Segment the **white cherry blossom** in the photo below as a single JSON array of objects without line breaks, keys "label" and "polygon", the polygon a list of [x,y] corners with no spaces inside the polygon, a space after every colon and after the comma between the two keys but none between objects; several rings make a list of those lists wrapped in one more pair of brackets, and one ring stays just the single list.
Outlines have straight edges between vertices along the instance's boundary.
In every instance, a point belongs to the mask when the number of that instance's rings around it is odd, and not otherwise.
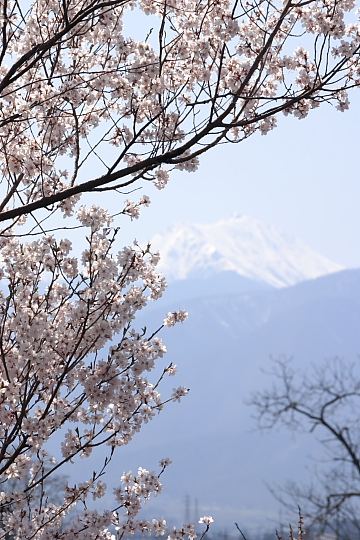
[{"label": "white cherry blossom", "polygon": [[[1,540],[11,536],[18,540],[114,540],[141,532],[174,539],[195,538],[193,523],[169,531],[163,517],[148,522],[138,516],[143,503],[163,489],[159,478],[171,461],[161,460],[159,473],[140,467],[136,474],[124,471],[112,495],[113,504],[102,512],[87,508],[86,501],[110,498],[105,481],[107,464],[169,401],[180,401],[189,390],[181,385],[169,395],[161,395],[164,375],[175,375],[177,368],[168,360],[159,330],[187,320],[185,309],[169,312],[155,327],[139,329],[135,317],[147,304],[161,297],[166,287],[165,278],[156,269],[160,257],[148,245],[119,247],[123,224],[138,218],[151,199],[136,190],[149,183],[162,190],[171,180],[172,170],[196,172],[203,154],[221,142],[239,143],[257,131],[264,135],[276,128],[276,115],[282,113],[304,119],[319,105],[333,103],[340,112],[349,108],[349,89],[360,85],[360,19],[354,0],[252,1],[247,2],[192,0],[115,0],[111,2],[40,0],[22,3],[10,0],[1,3],[0,86],[0,282],[0,483]],[[105,464],[78,484],[65,484],[57,502],[51,502],[51,480],[63,465],[94,454],[99,446],[108,450]],[[131,36],[125,13],[152,15],[152,31],[137,39]],[[101,196],[109,191],[119,204],[116,216],[101,206]],[[55,433],[61,438],[58,460],[43,450]],[[72,229],[83,231],[80,257]],[[207,531],[213,519],[205,515],[200,521]]]}]

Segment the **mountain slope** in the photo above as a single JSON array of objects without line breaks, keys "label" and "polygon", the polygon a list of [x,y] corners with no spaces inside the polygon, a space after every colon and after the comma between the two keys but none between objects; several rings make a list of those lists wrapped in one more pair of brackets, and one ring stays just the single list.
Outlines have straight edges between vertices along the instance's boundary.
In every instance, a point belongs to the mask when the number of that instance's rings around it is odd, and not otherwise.
[{"label": "mountain slope", "polygon": [[276,287],[284,287],[341,270],[341,266],[330,261],[315,252],[298,240],[282,232],[273,226],[269,226],[248,217],[235,215],[231,218],[212,224],[177,225],[163,233],[152,237],[151,245],[160,251],[161,259],[159,269],[164,272],[169,282],[188,279],[203,279],[224,271],[234,272],[244,277]]},{"label": "mountain slope", "polygon": [[[295,367],[306,371],[311,363],[322,363],[336,354],[346,361],[355,362],[360,351],[359,325],[360,315],[360,270],[347,270],[286,288],[235,294],[214,295],[210,288],[208,295],[188,300],[185,305],[189,312],[189,320],[173,328],[164,328],[162,335],[169,353],[157,363],[160,370],[171,361],[179,365],[177,378],[167,377],[161,385],[164,397],[170,394],[174,386],[183,385],[192,389],[180,405],[171,403],[126,446],[113,463],[110,484],[115,483],[123,471],[141,466],[155,470],[159,459],[170,456],[174,464],[163,474],[164,493],[146,505],[145,512],[148,517],[165,515],[175,525],[186,516],[185,496],[190,496],[191,519],[197,506],[199,515],[214,515],[216,529],[233,531],[232,524],[237,521],[242,528],[252,529],[253,533],[247,536],[256,538],[256,532],[273,520],[270,530],[279,525],[279,503],[272,498],[265,485],[283,484],[288,479],[308,482],[311,476],[308,470],[309,456],[323,462],[322,449],[314,434],[306,433],[293,435],[284,429],[266,435],[254,431],[255,423],[251,416],[253,411],[243,404],[252,392],[271,385],[273,380],[266,374],[273,368],[269,357],[294,357]],[[178,308],[173,305],[160,307],[157,302],[145,309],[135,326],[139,328],[145,325],[156,328],[168,311]],[[91,459],[78,461],[78,467],[91,470]],[[298,510],[295,506],[290,519],[294,519]]]},{"label": "mountain slope", "polygon": [[[129,456],[139,458],[144,448],[146,459],[155,461],[157,456],[169,455],[175,462],[168,481],[164,475],[166,500],[157,501],[163,514],[171,515],[171,505],[183,507],[185,494],[198,498],[202,513],[212,514],[220,527],[230,527],[236,521],[253,529],[266,522],[267,517],[277,520],[280,506],[270,495],[264,483],[271,485],[281,484],[290,479],[306,483],[312,477],[307,468],[311,463],[308,458],[323,460],[322,448],[314,434],[291,434],[286,429],[276,430],[266,435],[254,431],[255,423],[251,416],[253,411],[243,404],[252,392],[272,385],[272,379],[268,374],[272,369],[271,357],[293,358],[294,366],[302,371],[309,369],[311,363],[320,364],[333,356],[340,356],[347,362],[356,362],[360,349],[359,325],[360,317],[360,270],[348,270],[283,289],[234,295],[215,296],[211,295],[188,302],[189,320],[184,324],[163,334],[169,352],[166,360],[179,364],[178,381],[170,380],[169,385],[184,384],[192,390],[179,407],[168,407],[127,451]],[[162,315],[154,305],[153,317],[155,322]]]}]

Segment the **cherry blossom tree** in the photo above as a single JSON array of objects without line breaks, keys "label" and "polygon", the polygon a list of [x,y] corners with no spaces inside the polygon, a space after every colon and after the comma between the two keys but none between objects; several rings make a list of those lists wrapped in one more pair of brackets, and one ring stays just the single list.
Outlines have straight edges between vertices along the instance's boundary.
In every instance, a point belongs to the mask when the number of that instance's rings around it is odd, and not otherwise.
[{"label": "cherry blossom tree", "polygon": [[[124,191],[152,183],[161,190],[168,183],[172,170],[196,171],[201,154],[223,142],[240,142],[258,130],[264,135],[276,126],[276,114],[293,115],[301,119],[325,101],[342,110],[348,108],[348,90],[360,84],[360,32],[354,0],[313,0],[277,2],[249,0],[37,0],[33,1],[1,0],[0,5],[1,46],[0,61],[0,223],[1,286],[0,291],[0,483],[1,538],[42,539],[111,539],[141,531],[162,535],[166,529],[165,520],[144,521],[138,517],[143,502],[161,490],[160,476],[170,461],[163,459],[157,473],[143,469],[123,474],[113,494],[113,505],[103,512],[88,509],[86,500],[103,498],[106,492],[105,473],[109,461],[169,401],[177,401],[188,392],[182,386],[163,398],[159,389],[165,376],[175,374],[176,366],[161,363],[166,349],[159,336],[159,329],[186,320],[186,311],[171,312],[158,328],[137,330],[135,316],[139,310],[162,295],[166,281],[155,269],[160,256],[147,246],[116,247],[120,219],[137,218],[149,199],[145,194],[137,201],[125,200]],[[78,485],[65,485],[60,505],[50,502],[47,485],[65,464],[95,452],[100,446],[108,449],[107,457],[97,471]],[[91,202],[88,208],[79,199],[87,192],[90,198],[108,190],[120,200],[117,216]],[[82,257],[74,258],[71,240],[59,237],[59,231],[78,227],[85,231]],[[60,459],[48,454],[46,444],[56,432],[62,437]],[[129,36],[136,16],[148,25],[141,42]],[[192,523],[170,532],[170,539],[196,536]],[[200,519],[207,531],[212,519],[206,516]],[[7,490],[9,480],[19,488]]]}]

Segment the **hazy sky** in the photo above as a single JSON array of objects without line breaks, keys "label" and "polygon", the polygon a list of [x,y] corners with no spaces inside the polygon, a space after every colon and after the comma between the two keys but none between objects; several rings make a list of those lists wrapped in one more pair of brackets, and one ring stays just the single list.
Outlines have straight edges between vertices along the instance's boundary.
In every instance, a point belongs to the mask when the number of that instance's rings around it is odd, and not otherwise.
[{"label": "hazy sky", "polygon": [[[122,222],[124,239],[131,241],[134,237],[144,241],[177,222],[210,223],[237,213],[245,214],[269,224],[278,226],[289,234],[294,235],[328,258],[346,267],[360,267],[360,185],[359,150],[360,90],[353,91],[351,108],[343,114],[330,105],[325,105],[314,111],[304,120],[279,115],[277,128],[264,137],[256,133],[246,141],[237,145],[223,145],[202,156],[200,169],[195,173],[177,172],[164,190],[159,191],[149,185],[142,191],[151,197],[152,203],[137,222]],[[134,200],[140,196],[139,192],[128,196]],[[106,205],[111,202],[107,195]]]},{"label": "hazy sky", "polygon": [[[144,186],[142,190],[128,195],[129,199],[136,200],[143,194],[149,195],[152,201],[149,208],[145,208],[139,220],[131,222],[125,218],[118,218],[114,225],[122,227],[118,240],[124,245],[132,242],[135,238],[144,243],[153,236],[178,222],[195,223],[212,223],[239,213],[275,226],[305,242],[309,247],[344,267],[360,267],[360,139],[359,135],[360,115],[360,89],[354,89],[350,96],[351,108],[343,113],[336,110],[334,106],[325,104],[314,110],[303,121],[293,117],[278,116],[278,127],[265,136],[256,133],[240,144],[226,144],[216,148],[201,156],[200,167],[196,173],[173,172],[169,184],[160,192],[150,184]],[[81,202],[87,204],[97,203],[115,213],[122,209],[122,199],[107,192],[83,197]],[[144,39],[151,25],[151,18],[139,19],[137,10],[130,13],[126,28],[135,39]],[[86,180],[105,172],[103,167],[95,172],[90,166],[86,173]],[[117,148],[112,148],[113,155],[101,156],[110,164],[116,156]],[[79,233],[75,242],[79,248],[83,246],[83,237]],[[132,24],[132,17],[136,17],[136,24]]]},{"label": "hazy sky", "polygon": [[[352,91],[350,110],[342,113],[326,103],[314,111],[304,120],[279,115],[277,128],[264,137],[256,133],[246,141],[236,145],[227,144],[212,150],[201,157],[201,166],[196,173],[179,172],[172,175],[172,180],[166,188],[160,192],[151,186],[146,186],[142,192],[150,195],[152,202],[137,222],[121,222],[124,242],[130,242],[135,238],[145,242],[155,234],[178,222],[199,223],[211,223],[239,212],[280,228],[302,240],[315,250],[337,263],[347,267],[360,267],[360,139],[359,135],[360,115],[360,88]],[[124,31],[140,41],[147,35],[152,21],[151,17],[139,16],[139,11],[130,11],[126,14]],[[99,200],[99,204],[112,207],[113,211],[118,211],[119,199],[107,195],[104,201]],[[140,194],[130,194],[129,198],[136,199]]]}]

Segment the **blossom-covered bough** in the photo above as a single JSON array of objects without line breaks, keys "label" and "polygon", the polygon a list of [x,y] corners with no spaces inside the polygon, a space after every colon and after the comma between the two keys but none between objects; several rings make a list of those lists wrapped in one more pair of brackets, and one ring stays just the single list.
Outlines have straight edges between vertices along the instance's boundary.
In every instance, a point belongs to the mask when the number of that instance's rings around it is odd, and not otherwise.
[{"label": "blossom-covered bough", "polygon": [[[80,223],[90,226],[88,247],[83,253],[80,271],[76,259],[69,256],[70,242],[66,240],[56,241],[53,236],[43,235],[41,239],[23,244],[13,235],[6,233],[0,239],[2,262],[1,275],[3,287],[0,293],[0,330],[1,378],[0,385],[1,437],[0,462],[1,485],[0,502],[2,526],[0,538],[16,532],[16,538],[107,538],[111,535],[105,530],[113,523],[118,531],[159,530],[159,526],[135,521],[143,500],[162,489],[157,474],[140,469],[137,475],[126,474],[121,478],[123,486],[115,489],[113,511],[102,513],[87,510],[76,514],[69,527],[61,527],[62,521],[77,502],[104,497],[106,485],[101,479],[116,449],[128,443],[143,424],[149,421],[164,404],[157,387],[164,375],[174,373],[174,365],[165,366],[158,381],[150,383],[146,376],[167,350],[156,335],[145,338],[145,330],[139,334],[132,328],[135,315],[149,300],[159,298],[165,286],[164,278],[153,270],[158,257],[135,246],[122,249],[115,257],[110,253],[116,232],[109,232],[110,215],[95,206],[88,210],[81,206],[77,213]],[[46,504],[52,484],[47,481],[66,463],[78,456],[87,458],[97,446],[108,446],[108,455],[100,469],[78,486],[65,486],[62,505]],[[44,446],[53,434],[62,429],[61,456],[57,461],[45,451]],[[175,317],[182,322],[187,314],[182,311],[169,315],[164,324],[172,325]],[[178,400],[188,391],[180,386],[167,400]],[[18,490],[13,480],[11,492],[6,489],[8,479],[17,479]],[[118,509],[125,509],[126,518],[119,521]],[[165,459],[161,464],[162,471],[169,463]]]},{"label": "blossom-covered bough", "polygon": [[[135,219],[149,199],[144,195],[136,202],[124,199],[123,191],[152,183],[160,189],[166,186],[172,170],[196,171],[201,154],[222,142],[240,142],[258,130],[264,135],[276,125],[276,113],[292,114],[301,119],[323,102],[334,103],[339,110],[348,108],[348,90],[360,84],[360,29],[354,0],[257,1],[199,0],[38,0],[34,2],[0,1],[0,169],[0,254],[1,258],[0,319],[0,483],[1,538],[38,539],[106,539],[140,531],[163,535],[167,527],[164,520],[145,521],[137,517],[143,501],[161,490],[159,476],[169,462],[162,460],[158,474],[140,468],[136,474],[124,473],[113,495],[114,505],[104,512],[86,509],[86,500],[102,498],[106,492],[104,473],[110,460],[169,400],[178,400],[188,391],[182,386],[164,398],[159,391],[163,377],[176,373],[175,365],[163,364],[152,382],[147,377],[166,351],[157,330],[136,330],[135,315],[148,302],[160,297],[165,287],[164,278],[155,271],[159,256],[148,246],[115,247],[121,214]],[[109,449],[104,464],[81,484],[65,486],[61,504],[50,503],[47,483],[65,464],[89,455],[101,446]],[[82,193],[97,197],[109,190],[120,200],[117,217],[97,206],[84,207],[80,201]],[[68,226],[86,229],[82,258],[74,258],[70,241],[50,232]],[[45,451],[45,445],[55,432],[62,433],[61,457],[56,460]],[[145,26],[142,42],[129,37],[136,17]],[[171,538],[194,537],[194,526],[187,524],[171,533]],[[169,327],[186,318],[185,311],[170,313],[163,323]],[[209,527],[212,519],[206,516],[199,521]],[[11,492],[6,488],[9,478],[16,486]]]}]

